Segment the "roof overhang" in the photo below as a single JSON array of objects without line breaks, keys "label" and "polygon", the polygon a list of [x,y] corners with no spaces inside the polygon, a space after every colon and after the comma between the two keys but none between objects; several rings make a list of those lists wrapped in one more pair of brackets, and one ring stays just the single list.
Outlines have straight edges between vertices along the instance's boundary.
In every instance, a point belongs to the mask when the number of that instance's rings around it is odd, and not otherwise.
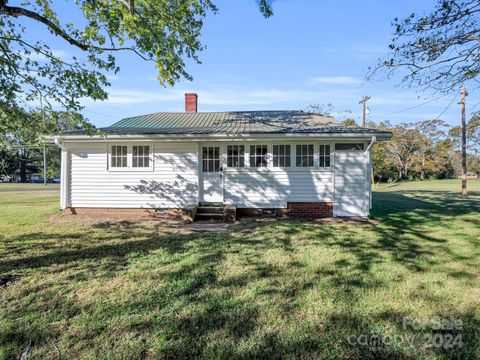
[{"label": "roof overhang", "polygon": [[150,141],[154,140],[169,141],[222,141],[226,140],[231,141],[256,141],[260,139],[272,141],[290,139],[288,140],[303,139],[320,139],[358,141],[370,140],[375,136],[377,141],[384,141],[392,139],[392,133],[388,132],[376,132],[374,133],[302,133],[270,134],[266,133],[256,134],[106,134],[105,136],[99,135],[69,135],[55,136],[48,139],[53,142],[56,139],[61,139],[62,142],[101,142],[126,140],[131,141]]}]

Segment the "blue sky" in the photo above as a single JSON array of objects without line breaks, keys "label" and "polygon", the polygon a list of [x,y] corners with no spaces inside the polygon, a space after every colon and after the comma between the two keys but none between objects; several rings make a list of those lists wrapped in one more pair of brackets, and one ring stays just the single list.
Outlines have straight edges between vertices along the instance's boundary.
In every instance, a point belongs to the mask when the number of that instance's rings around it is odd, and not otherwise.
[{"label": "blue sky", "polygon": [[[452,95],[407,111],[403,110],[432,99],[416,90],[398,87],[399,77],[383,82],[364,82],[365,73],[385,52],[392,36],[391,22],[393,18],[407,16],[414,11],[428,11],[436,1],[430,0],[342,0],[277,0],[273,1],[274,17],[264,19],[259,12],[255,0],[215,0],[219,10],[218,14],[211,14],[205,19],[202,40],[208,48],[200,54],[202,65],[187,61],[187,70],[193,77],[193,81],[183,81],[172,88],[162,88],[156,78],[155,67],[128,53],[118,57],[121,71],[110,79],[109,100],[102,102],[84,101],[84,115],[98,126],[105,126],[125,117],[160,111],[184,111],[184,92],[197,92],[199,96],[199,111],[217,111],[287,109],[303,109],[312,104],[333,104],[339,111],[352,110],[351,116],[359,122],[361,109],[358,103],[363,94],[371,96],[369,119],[376,122],[388,120],[394,123],[406,121],[410,122],[435,118],[445,111],[441,118],[453,125],[458,124],[460,111],[457,98],[452,103]],[[53,47],[65,57],[71,56],[72,50],[66,43],[57,38]],[[472,105],[476,103],[473,93],[469,100]]]}]

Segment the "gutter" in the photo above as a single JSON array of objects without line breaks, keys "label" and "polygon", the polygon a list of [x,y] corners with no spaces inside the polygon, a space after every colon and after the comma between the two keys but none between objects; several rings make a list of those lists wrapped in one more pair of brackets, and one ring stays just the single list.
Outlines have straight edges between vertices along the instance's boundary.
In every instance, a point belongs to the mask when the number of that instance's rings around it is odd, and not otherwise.
[{"label": "gutter", "polygon": [[63,145],[58,137],[55,137],[54,140],[54,144],[58,147],[63,151],[67,151],[66,147]]},{"label": "gutter", "polygon": [[80,142],[84,141],[89,142],[104,142],[113,141],[132,140],[149,141],[153,140],[172,141],[238,141],[275,140],[311,139],[319,139],[359,141],[375,137],[375,141],[388,140],[392,137],[390,133],[378,133],[374,135],[366,133],[362,134],[348,133],[307,133],[303,134],[284,134],[282,135],[276,134],[188,134],[111,134],[104,137],[96,135],[92,136],[86,135],[63,135],[63,142]]}]

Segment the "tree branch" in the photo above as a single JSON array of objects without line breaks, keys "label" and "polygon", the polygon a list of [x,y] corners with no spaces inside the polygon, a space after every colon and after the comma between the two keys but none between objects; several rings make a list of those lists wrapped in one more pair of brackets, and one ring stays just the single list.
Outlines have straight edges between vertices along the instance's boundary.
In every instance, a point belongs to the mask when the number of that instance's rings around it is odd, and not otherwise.
[{"label": "tree branch", "polygon": [[86,44],[72,37],[64,30],[59,26],[51,21],[47,18],[33,11],[24,8],[18,7],[7,6],[5,0],[0,0],[0,14],[3,14],[14,17],[24,16],[35,20],[42,23],[52,30],[54,34],[60,36],[72,45],[73,45],[84,51],[95,50],[100,52],[111,51],[120,51],[127,50],[133,52],[144,60],[149,61],[153,59],[145,57],[141,52],[131,47],[114,47],[106,48],[88,44]]},{"label": "tree branch", "polygon": [[73,38],[60,27],[45,17],[37,13],[27,9],[19,7],[7,6],[3,0],[0,4],[0,13],[10,16],[16,17],[23,16],[30,18],[42,23],[52,30],[55,34],[63,38],[72,45],[73,45],[85,51],[89,50],[89,46]]}]

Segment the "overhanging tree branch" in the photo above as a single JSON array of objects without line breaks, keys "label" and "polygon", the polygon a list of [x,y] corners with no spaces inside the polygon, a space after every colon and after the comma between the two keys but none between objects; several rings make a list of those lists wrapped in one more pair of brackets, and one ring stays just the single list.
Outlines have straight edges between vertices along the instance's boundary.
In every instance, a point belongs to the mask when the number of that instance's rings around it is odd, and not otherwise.
[{"label": "overhanging tree branch", "polygon": [[131,47],[103,47],[85,43],[78,40],[69,35],[68,33],[59,26],[45,17],[33,11],[20,7],[6,6],[6,0],[3,0],[0,4],[0,14],[3,14],[14,17],[24,16],[32,19],[44,24],[56,35],[61,37],[74,46],[84,51],[93,50],[100,52],[115,51],[131,51],[146,61],[152,61],[152,57],[147,57],[135,48]]}]

